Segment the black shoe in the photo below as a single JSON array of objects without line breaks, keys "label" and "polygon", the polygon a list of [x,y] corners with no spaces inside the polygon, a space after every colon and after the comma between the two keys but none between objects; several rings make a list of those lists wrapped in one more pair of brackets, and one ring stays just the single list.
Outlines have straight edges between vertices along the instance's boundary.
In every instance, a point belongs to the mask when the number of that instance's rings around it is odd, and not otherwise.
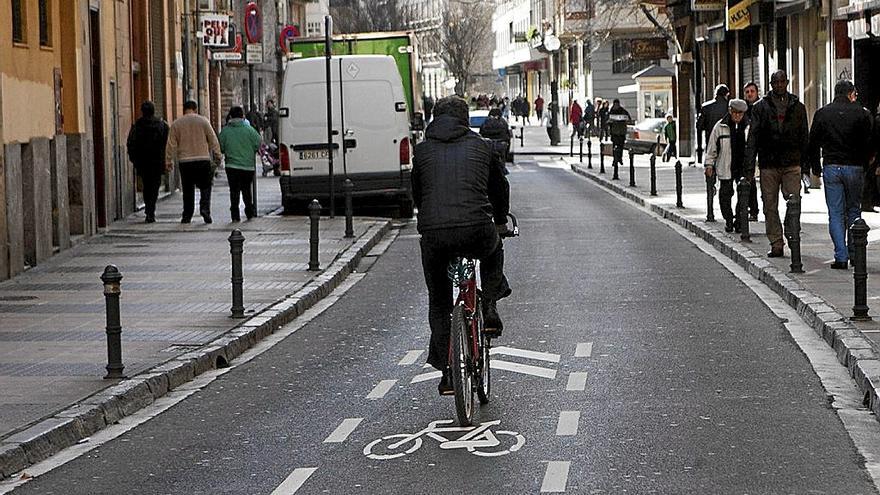
[{"label": "black shoe", "polygon": [[240,212],[238,208],[235,208],[230,210],[231,216],[231,221],[234,222],[238,222],[241,220],[240,216]]},{"label": "black shoe", "polygon": [[749,216],[749,221],[753,222],[757,222],[758,220],[758,215],[756,214]]},{"label": "black shoe", "polygon": [[153,216],[147,216],[145,220],[145,223],[155,223],[156,221],[155,217]]},{"label": "black shoe", "polygon": [[502,336],[503,324],[498,314],[495,301],[486,301],[483,308],[484,327],[484,331],[487,336],[491,338],[496,338]]},{"label": "black shoe", "polygon": [[781,246],[775,247],[777,246],[773,246],[769,252],[767,253],[767,257],[772,258],[783,257],[784,253],[783,252],[783,247]]},{"label": "black shoe", "polygon": [[734,225],[733,221],[726,221],[726,224],[724,228],[725,232],[730,233],[734,231]]},{"label": "black shoe", "polygon": [[833,269],[841,269],[845,270],[848,269],[848,263],[845,261],[835,261],[831,263],[830,267]]},{"label": "black shoe", "polygon": [[213,222],[212,218],[210,214],[202,214],[203,219],[205,224],[210,224]]},{"label": "black shoe", "polygon": [[191,217],[182,217],[181,219],[181,223],[183,224],[187,224],[191,223]]},{"label": "black shoe", "polygon": [[446,368],[442,373],[442,376],[438,385],[438,391],[441,396],[454,395],[454,390],[452,378],[450,369]]}]

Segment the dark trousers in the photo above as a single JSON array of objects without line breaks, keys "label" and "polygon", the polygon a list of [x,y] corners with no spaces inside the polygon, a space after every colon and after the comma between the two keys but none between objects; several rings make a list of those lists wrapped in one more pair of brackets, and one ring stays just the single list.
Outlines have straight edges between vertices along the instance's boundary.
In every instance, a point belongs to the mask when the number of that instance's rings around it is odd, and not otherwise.
[{"label": "dark trousers", "polygon": [[612,166],[615,162],[622,166],[623,164],[623,153],[626,136],[618,136],[612,135],[611,140],[613,147],[613,159]]},{"label": "dark trousers", "polygon": [[875,164],[865,167],[862,193],[861,198],[861,209],[864,211],[871,211],[877,203],[876,199],[878,192],[878,178],[876,175],[877,166],[875,161]]},{"label": "dark trousers", "polygon": [[450,320],[453,304],[452,282],[448,275],[448,264],[456,257],[462,256],[480,259],[480,275],[482,296],[484,300],[495,301],[508,295],[510,291],[508,283],[503,273],[504,252],[502,242],[493,224],[487,223],[483,225],[434,230],[423,233],[420,242],[423,270],[428,293],[429,307],[428,315],[431,333],[427,362],[437,369],[443,370],[447,367],[450,327]]},{"label": "dark trousers", "polygon": [[737,214],[740,210],[741,205],[739,196],[737,197],[736,210],[732,210],[732,201],[735,191],[735,179],[720,179],[719,204],[721,210],[722,216],[727,223],[732,223],[741,219],[737,218]]},{"label": "dark trousers", "polygon": [[185,162],[180,164],[181,185],[183,196],[183,208],[182,219],[191,219],[194,212],[194,191],[197,186],[200,192],[200,214],[205,215],[210,214],[211,196],[213,177],[210,161],[195,161],[191,162]]},{"label": "dark trousers", "polygon": [[672,157],[677,157],[676,145],[674,141],[667,144],[662,156],[662,162],[668,162]]},{"label": "dark trousers", "polygon": [[758,199],[757,182],[752,177],[750,183],[749,206],[749,211],[751,216],[756,218],[759,212]]},{"label": "dark trousers", "polygon": [[225,168],[230,192],[230,209],[233,221],[240,219],[239,208],[240,197],[243,199],[245,208],[245,216],[249,219],[255,216],[252,185],[254,177],[254,171],[231,168]]},{"label": "dark trousers", "polygon": [[155,218],[155,210],[162,179],[162,174],[155,172],[150,172],[148,173],[139,174],[142,181],[143,191],[143,195],[145,206],[145,214],[147,218]]},{"label": "dark trousers", "polygon": [[536,109],[536,114],[539,121],[542,120],[543,114],[543,109]]}]

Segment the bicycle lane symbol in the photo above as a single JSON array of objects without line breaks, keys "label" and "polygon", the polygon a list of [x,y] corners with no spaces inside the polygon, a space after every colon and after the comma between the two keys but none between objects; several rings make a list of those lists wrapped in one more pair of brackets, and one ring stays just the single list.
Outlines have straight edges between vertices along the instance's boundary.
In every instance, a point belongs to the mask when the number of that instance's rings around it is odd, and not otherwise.
[{"label": "bicycle lane symbol", "polygon": [[[492,427],[500,425],[500,420],[489,421],[477,426],[466,427],[454,426],[454,420],[438,420],[432,422],[424,429],[418,432],[410,434],[405,433],[389,435],[373,441],[364,447],[363,452],[368,458],[379,460],[387,460],[402,457],[418,450],[423,444],[422,437],[427,437],[440,442],[440,448],[445,450],[464,449],[474,455],[485,457],[497,457],[518,451],[525,443],[525,437],[517,432],[502,430],[493,431]],[[448,433],[461,433],[465,433],[457,438],[449,438]]]}]

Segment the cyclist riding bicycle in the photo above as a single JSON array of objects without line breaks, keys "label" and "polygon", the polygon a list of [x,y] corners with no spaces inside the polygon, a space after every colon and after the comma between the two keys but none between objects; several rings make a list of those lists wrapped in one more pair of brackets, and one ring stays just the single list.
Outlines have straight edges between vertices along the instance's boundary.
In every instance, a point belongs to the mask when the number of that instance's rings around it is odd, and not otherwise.
[{"label": "cyclist riding bicycle", "polygon": [[510,151],[510,145],[512,137],[512,133],[508,122],[503,118],[499,109],[495,108],[489,111],[488,116],[479,129],[479,136],[492,140],[496,152],[500,154],[504,162],[512,162],[513,160]]},{"label": "cyclist riding bicycle", "polygon": [[511,291],[503,271],[504,254],[499,232],[506,232],[509,207],[509,185],[504,174],[504,166],[490,142],[469,129],[468,104],[458,96],[441,98],[435,105],[433,122],[426,129],[426,140],[415,147],[412,174],[413,198],[418,210],[418,231],[421,235],[420,245],[424,275],[428,292],[431,335],[427,363],[444,373],[437,388],[441,395],[453,395],[451,374],[448,367],[450,316],[453,306],[452,283],[447,274],[448,264],[456,257],[471,257],[481,260],[480,268],[485,332],[494,337],[500,336],[503,326],[496,307],[496,301],[509,295]]}]

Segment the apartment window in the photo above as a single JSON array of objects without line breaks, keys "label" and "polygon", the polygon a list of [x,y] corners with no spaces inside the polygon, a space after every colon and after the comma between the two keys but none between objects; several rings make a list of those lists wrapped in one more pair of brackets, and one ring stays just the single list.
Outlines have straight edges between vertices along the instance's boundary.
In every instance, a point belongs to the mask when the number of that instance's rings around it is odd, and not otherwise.
[{"label": "apartment window", "polygon": [[25,0],[11,0],[12,36],[12,41],[15,43],[26,43],[26,19]]},{"label": "apartment window", "polygon": [[52,45],[51,32],[52,27],[51,24],[51,16],[49,0],[39,0],[38,4],[39,8],[39,37],[40,45],[48,47]]},{"label": "apartment window", "polygon": [[659,60],[633,60],[632,56],[630,40],[624,39],[622,40],[613,40],[612,45],[612,72],[618,74],[629,74],[637,72],[648,67],[653,64],[660,66]]}]

